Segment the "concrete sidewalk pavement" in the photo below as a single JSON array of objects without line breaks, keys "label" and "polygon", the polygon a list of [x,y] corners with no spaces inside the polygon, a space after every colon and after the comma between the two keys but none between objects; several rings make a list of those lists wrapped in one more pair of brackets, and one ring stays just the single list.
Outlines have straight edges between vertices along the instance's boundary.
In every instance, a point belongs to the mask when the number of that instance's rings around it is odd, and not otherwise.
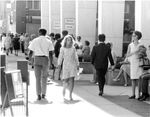
[{"label": "concrete sidewalk pavement", "polygon": [[[91,83],[93,76],[92,74],[81,74],[81,79],[76,81],[75,80],[75,85],[73,93],[73,101],[71,101],[67,99],[68,95],[68,91],[67,93],[66,100],[63,100],[62,95],[62,81],[58,81],[57,78],[55,80],[51,80],[47,87],[47,92],[46,99],[42,99],[41,101],[36,101],[37,95],[36,97],[35,78],[34,73],[30,66],[29,65],[30,75],[29,96],[29,117],[33,117],[35,116],[39,117],[43,116],[50,117],[48,116],[63,117],[78,116],[80,117],[85,116],[89,117],[90,116],[120,117],[149,117],[150,115],[150,105],[149,101],[147,101],[141,102],[135,99],[131,100],[127,98],[131,95],[131,86],[127,87],[121,86],[115,86],[105,85],[104,94],[103,96],[99,96],[98,93],[98,86],[95,84]],[[25,59],[23,54],[22,56],[17,57],[12,55],[12,56],[7,57],[8,62],[7,66],[8,70],[12,70],[16,69],[17,63],[16,64],[17,59]],[[9,111],[7,115],[10,115]],[[56,75],[57,77],[57,73],[56,71]]]}]

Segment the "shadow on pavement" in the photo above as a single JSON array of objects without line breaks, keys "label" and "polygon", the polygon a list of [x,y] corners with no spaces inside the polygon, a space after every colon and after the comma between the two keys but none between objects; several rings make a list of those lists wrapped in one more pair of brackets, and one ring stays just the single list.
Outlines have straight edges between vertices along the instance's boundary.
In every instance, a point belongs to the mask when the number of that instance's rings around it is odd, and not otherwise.
[{"label": "shadow on pavement", "polygon": [[29,101],[30,104],[39,104],[43,105],[48,104],[52,104],[54,102],[50,101],[46,100],[48,99],[44,99],[40,100],[36,100],[32,102],[33,101]]},{"label": "shadow on pavement", "polygon": [[64,99],[64,103],[67,104],[74,104],[80,102],[82,100],[72,100]]},{"label": "shadow on pavement", "polygon": [[140,101],[139,101],[136,99],[127,99],[130,97],[126,95],[116,96],[112,96],[106,95],[102,97],[104,97],[104,98],[116,104],[116,105],[120,105],[119,106],[129,110],[130,111],[131,111],[143,117],[149,117],[150,112],[149,108],[150,110],[150,105],[144,102]]}]

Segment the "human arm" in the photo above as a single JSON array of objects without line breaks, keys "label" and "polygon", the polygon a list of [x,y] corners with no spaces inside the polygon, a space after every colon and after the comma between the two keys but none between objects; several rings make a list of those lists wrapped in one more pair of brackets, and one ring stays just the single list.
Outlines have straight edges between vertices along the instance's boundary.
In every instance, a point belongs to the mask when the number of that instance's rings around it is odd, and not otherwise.
[{"label": "human arm", "polygon": [[74,49],[75,61],[77,66],[77,70],[79,70],[79,65],[78,56],[76,50]]},{"label": "human arm", "polygon": [[91,64],[95,65],[94,64],[96,56],[95,47],[96,46],[94,46],[91,53]]}]

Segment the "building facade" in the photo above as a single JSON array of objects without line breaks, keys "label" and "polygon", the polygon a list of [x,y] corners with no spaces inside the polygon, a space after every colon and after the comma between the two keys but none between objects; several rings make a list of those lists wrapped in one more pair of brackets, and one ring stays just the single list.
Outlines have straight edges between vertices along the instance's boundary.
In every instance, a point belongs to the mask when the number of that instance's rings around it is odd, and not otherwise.
[{"label": "building facade", "polygon": [[40,25],[41,23],[41,17],[40,19],[41,14],[40,7],[41,5],[40,0],[11,0],[11,7],[10,20],[10,24],[9,28],[10,32],[15,33],[19,33],[23,32],[24,33],[28,33],[29,35],[33,34],[37,34],[38,36],[38,29],[42,26]]},{"label": "building facade", "polygon": [[128,44],[131,42],[131,35],[134,30],[138,30],[142,32],[143,36],[143,37],[141,41],[147,48],[150,44],[150,38],[149,40],[150,35],[149,35],[148,31],[150,27],[150,18],[148,14],[150,14],[150,1],[144,0],[128,0],[130,1],[124,0],[70,0],[42,0],[41,3],[41,27],[43,27],[47,29],[49,34],[50,33],[52,32],[56,33],[60,33],[65,29],[69,31],[69,33],[74,35],[75,37],[79,35],[82,37],[82,41],[86,40],[90,41],[90,47],[92,48],[97,40],[97,38],[98,34],[103,33],[106,35],[106,42],[112,42],[114,46],[113,48],[117,56],[123,56],[126,52]]}]

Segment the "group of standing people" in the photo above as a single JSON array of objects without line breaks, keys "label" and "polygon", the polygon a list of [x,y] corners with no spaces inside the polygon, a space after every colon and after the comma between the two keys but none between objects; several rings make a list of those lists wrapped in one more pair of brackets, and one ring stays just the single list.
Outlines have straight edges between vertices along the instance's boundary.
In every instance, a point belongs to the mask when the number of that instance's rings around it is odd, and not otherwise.
[{"label": "group of standing people", "polygon": [[21,48],[22,53],[26,53],[24,54],[27,55],[28,49],[30,38],[28,34],[26,33],[25,35],[24,33],[16,34],[15,35],[12,33],[7,33],[9,34],[3,33],[2,35],[1,50],[4,52],[6,52],[6,55],[9,55],[9,53],[13,54],[13,49],[14,51],[14,53],[17,57],[18,55],[18,53]]},{"label": "group of standing people", "polygon": [[[29,59],[30,61],[34,52],[34,67],[36,79],[36,89],[38,100],[41,100],[41,98],[45,98],[46,94],[47,80],[48,74],[47,72],[49,68],[53,68],[54,59],[56,59],[57,66],[59,70],[59,71],[58,75],[60,80],[60,74],[62,71],[63,89],[62,94],[65,99],[66,92],[66,88],[69,87],[69,99],[72,100],[72,94],[74,86],[74,80],[77,75],[77,72],[79,68],[80,56],[78,56],[77,48],[78,50],[81,46],[77,47],[76,42],[73,36],[68,34],[67,30],[62,31],[62,39],[60,35],[61,34],[58,34],[54,36],[54,34],[50,34],[50,38],[46,36],[47,31],[43,28],[39,29],[39,37],[35,38],[30,44],[28,48],[29,48]],[[104,43],[106,38],[105,34],[99,34],[99,44],[93,47],[90,57],[90,60],[96,70],[97,77],[99,89],[99,95],[102,96],[104,92],[105,78],[106,73],[108,69],[108,65],[110,61],[110,68],[113,70],[115,67],[115,63],[112,52],[111,47]],[[134,31],[132,35],[132,41],[130,45],[129,43],[128,50],[126,56],[126,58],[130,59],[130,75],[132,82],[132,96],[128,98],[130,99],[134,99],[136,98],[135,91],[136,84],[139,80],[137,79],[145,77],[147,78],[149,76],[143,76],[143,70],[139,65],[139,59],[138,57],[139,49],[138,49],[141,44],[139,41],[140,40],[142,36],[141,32],[137,31]],[[148,97],[148,93],[141,93],[140,87],[139,86],[138,99],[141,100],[145,99]],[[58,38],[56,42],[55,39],[57,36],[58,36]]]}]

